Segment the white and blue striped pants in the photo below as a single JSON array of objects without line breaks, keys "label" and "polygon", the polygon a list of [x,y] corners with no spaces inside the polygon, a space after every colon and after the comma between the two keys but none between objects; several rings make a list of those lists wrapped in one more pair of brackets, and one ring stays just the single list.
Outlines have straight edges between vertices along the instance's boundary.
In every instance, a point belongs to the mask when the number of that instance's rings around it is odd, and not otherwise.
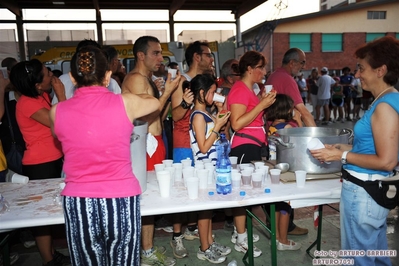
[{"label": "white and blue striped pants", "polygon": [[72,265],[81,266],[93,266],[97,265],[102,266],[117,266],[140,265],[140,240],[141,232],[140,195],[132,197],[107,199],[105,198],[85,198],[65,196],[63,202],[67,239]]}]

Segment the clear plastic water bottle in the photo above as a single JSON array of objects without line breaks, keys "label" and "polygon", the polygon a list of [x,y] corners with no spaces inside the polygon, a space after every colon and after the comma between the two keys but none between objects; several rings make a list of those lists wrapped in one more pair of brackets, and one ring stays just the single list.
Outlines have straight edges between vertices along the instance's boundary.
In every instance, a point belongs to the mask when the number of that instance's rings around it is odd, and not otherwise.
[{"label": "clear plastic water bottle", "polygon": [[216,143],[217,158],[216,167],[216,190],[218,194],[222,194],[226,195],[232,192],[231,168],[231,163],[229,159],[230,144],[226,137],[224,133],[220,134],[220,139]]}]

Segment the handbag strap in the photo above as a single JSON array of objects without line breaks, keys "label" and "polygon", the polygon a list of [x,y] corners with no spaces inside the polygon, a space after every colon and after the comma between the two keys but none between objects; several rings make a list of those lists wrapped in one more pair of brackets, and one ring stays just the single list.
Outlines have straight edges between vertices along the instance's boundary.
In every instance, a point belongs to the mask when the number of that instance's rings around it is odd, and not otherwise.
[{"label": "handbag strap", "polygon": [[9,101],[9,95],[7,98],[6,96],[4,100],[5,106],[5,111],[7,115],[9,127],[12,143],[16,143],[13,131],[12,124],[10,116],[7,102]]},{"label": "handbag strap", "polygon": [[240,133],[236,132],[235,135],[241,137],[250,139],[256,142],[261,146],[265,143],[262,142],[258,139],[248,134],[242,133]]}]

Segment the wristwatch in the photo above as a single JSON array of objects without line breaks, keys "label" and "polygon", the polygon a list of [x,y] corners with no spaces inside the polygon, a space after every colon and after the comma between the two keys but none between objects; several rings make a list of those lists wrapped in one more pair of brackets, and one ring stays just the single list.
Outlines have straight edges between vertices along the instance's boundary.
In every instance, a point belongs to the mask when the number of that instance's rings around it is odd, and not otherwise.
[{"label": "wristwatch", "polygon": [[190,107],[190,105],[183,99],[180,105],[183,109],[189,109]]},{"label": "wristwatch", "polygon": [[347,155],[349,151],[344,151],[341,158],[341,163],[343,164],[347,164]]}]

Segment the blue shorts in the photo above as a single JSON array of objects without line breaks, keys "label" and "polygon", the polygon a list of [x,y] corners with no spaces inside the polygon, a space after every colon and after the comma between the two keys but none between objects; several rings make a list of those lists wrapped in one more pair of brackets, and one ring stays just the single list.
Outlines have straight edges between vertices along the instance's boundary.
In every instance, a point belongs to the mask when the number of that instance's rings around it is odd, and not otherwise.
[{"label": "blue shorts", "polygon": [[192,165],[194,162],[193,153],[191,148],[174,148],[173,151],[173,162],[175,163],[179,163],[182,161],[180,160],[186,159],[188,158],[192,160]]}]

